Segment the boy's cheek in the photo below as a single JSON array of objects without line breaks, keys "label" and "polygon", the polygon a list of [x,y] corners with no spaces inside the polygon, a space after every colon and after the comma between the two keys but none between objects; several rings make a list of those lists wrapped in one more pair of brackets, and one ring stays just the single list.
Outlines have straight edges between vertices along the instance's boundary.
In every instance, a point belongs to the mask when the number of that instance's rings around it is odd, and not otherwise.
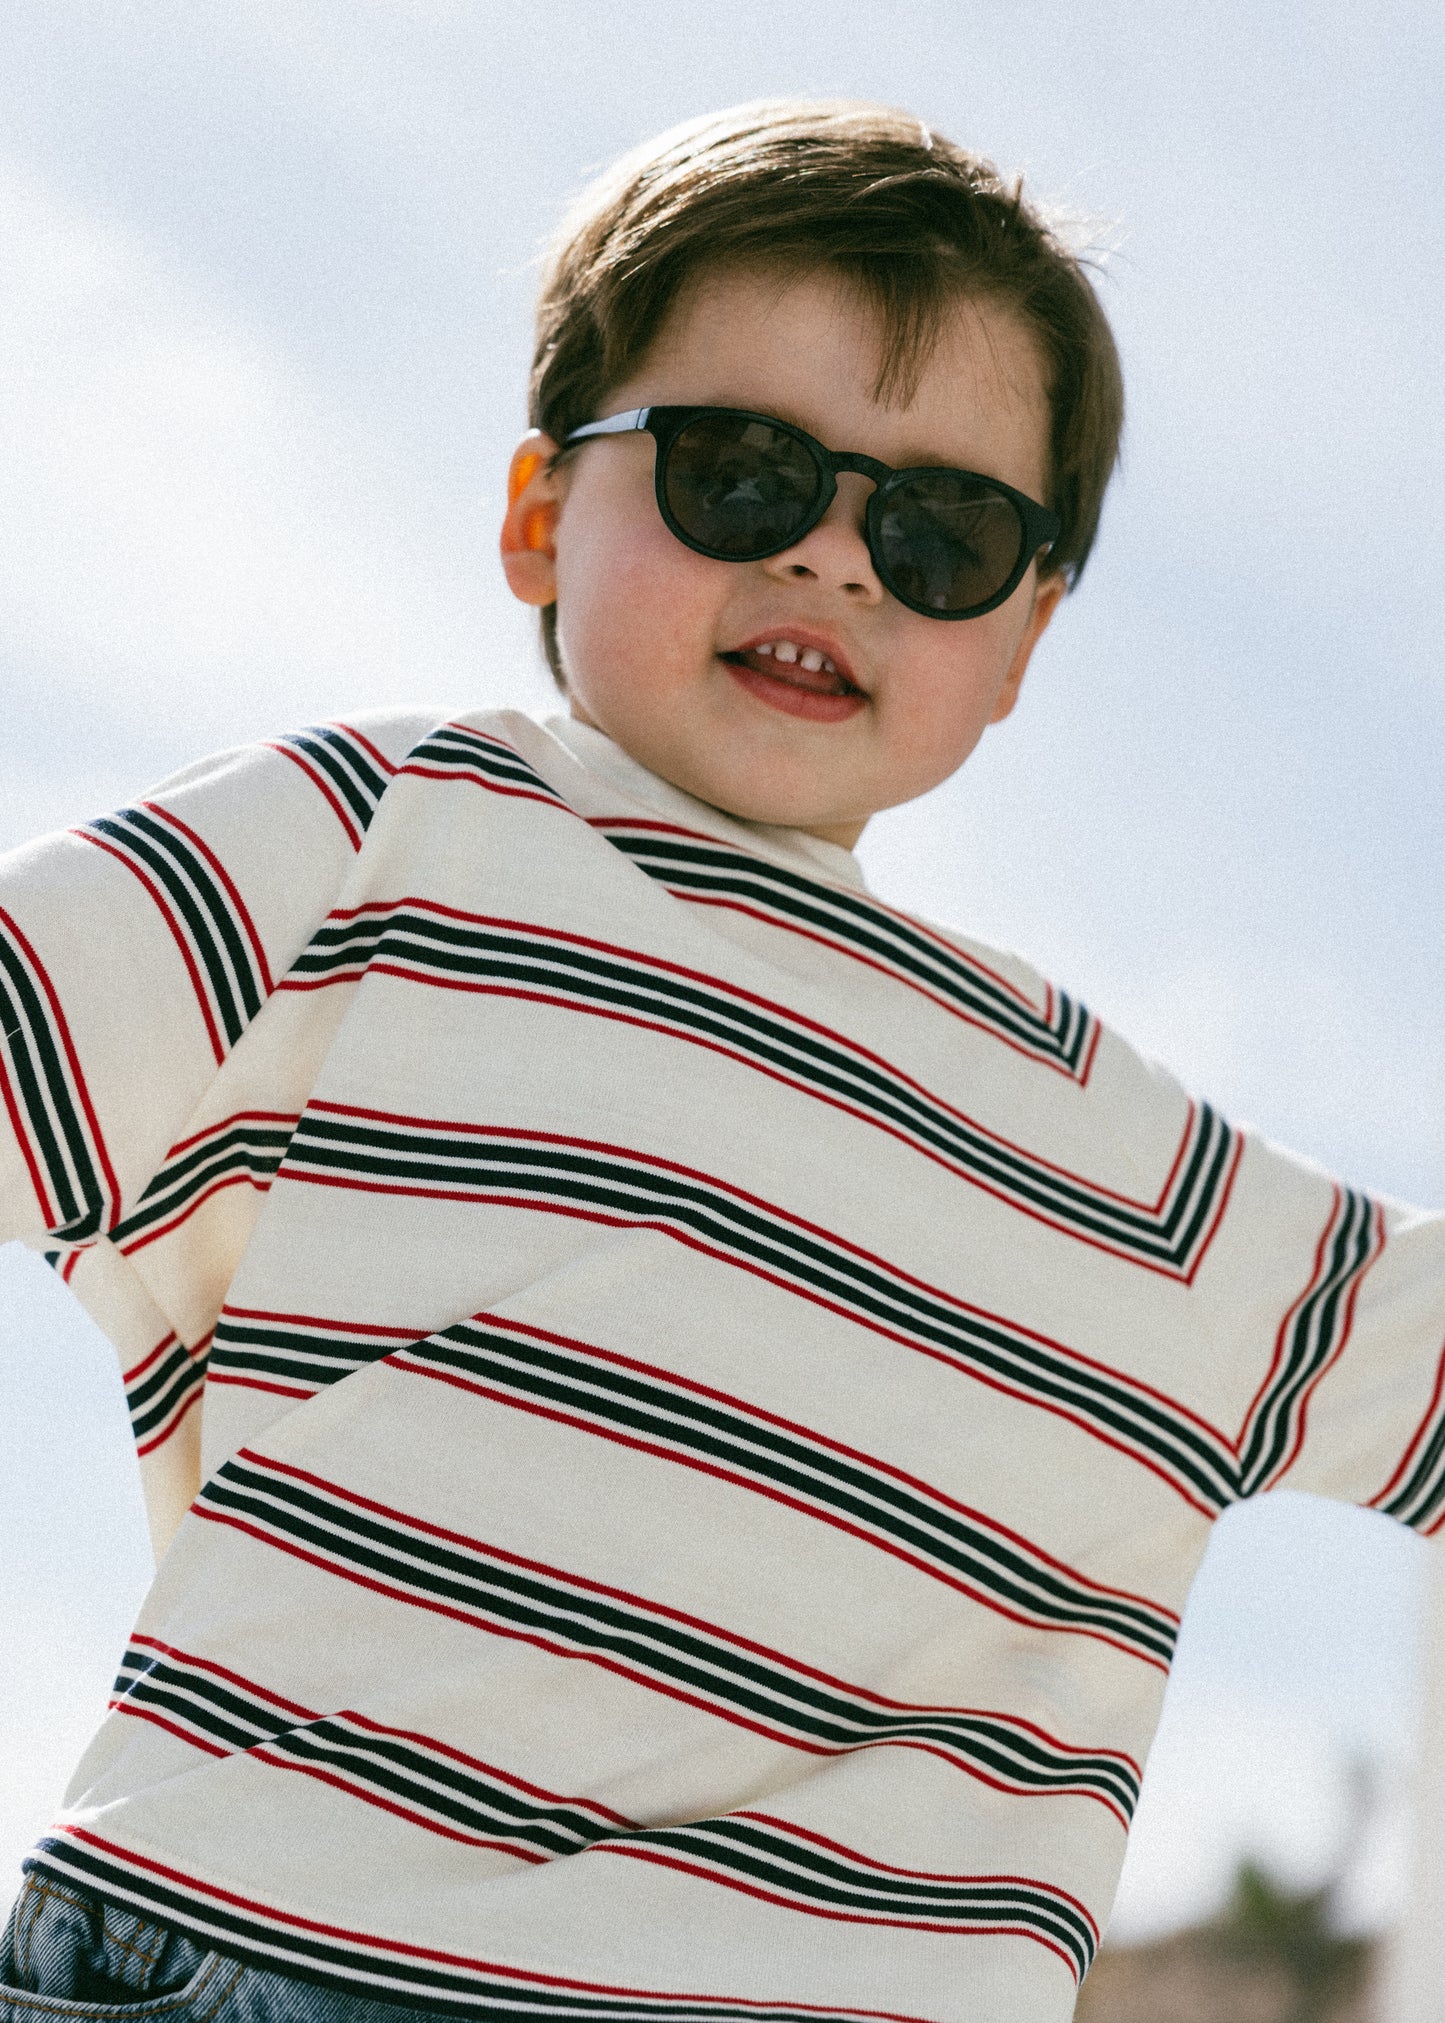
[{"label": "boy's cheek", "polygon": [[603,669],[680,670],[711,660],[718,644],[718,612],[723,601],[713,572],[729,566],[690,556],[658,522],[657,534],[621,527],[575,547],[559,545],[557,578],[559,625],[573,652]]}]

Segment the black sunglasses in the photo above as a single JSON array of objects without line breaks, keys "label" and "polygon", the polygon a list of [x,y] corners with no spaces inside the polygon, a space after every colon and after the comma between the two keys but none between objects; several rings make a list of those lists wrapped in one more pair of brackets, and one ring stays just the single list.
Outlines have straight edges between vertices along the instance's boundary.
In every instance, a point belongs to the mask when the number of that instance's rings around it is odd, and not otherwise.
[{"label": "black sunglasses", "polygon": [[831,451],[807,432],[773,417],[724,407],[654,406],[621,413],[571,431],[560,445],[562,452],[591,437],[646,430],[655,438],[655,492],[667,527],[690,549],[712,558],[740,562],[758,561],[795,545],[821,518],[835,498],[838,471],[860,473],[875,484],[866,508],[865,537],[879,581],[904,605],[926,616],[944,619],[976,618],[1010,597],[1035,555],[1057,542],[1062,524],[1058,515],[998,480],[950,467],[894,468],[862,454]]}]

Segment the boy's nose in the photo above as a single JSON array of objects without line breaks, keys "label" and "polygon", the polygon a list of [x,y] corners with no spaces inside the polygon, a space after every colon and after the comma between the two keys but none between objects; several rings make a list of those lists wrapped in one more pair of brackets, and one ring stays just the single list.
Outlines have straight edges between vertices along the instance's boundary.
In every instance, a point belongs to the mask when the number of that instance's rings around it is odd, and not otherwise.
[{"label": "boy's nose", "polygon": [[764,560],[761,566],[777,579],[814,580],[825,587],[838,590],[852,603],[873,605],[881,602],[885,593],[874,568],[864,532],[864,519],[871,482],[856,473],[839,474],[837,494],[821,520],[794,545]]}]

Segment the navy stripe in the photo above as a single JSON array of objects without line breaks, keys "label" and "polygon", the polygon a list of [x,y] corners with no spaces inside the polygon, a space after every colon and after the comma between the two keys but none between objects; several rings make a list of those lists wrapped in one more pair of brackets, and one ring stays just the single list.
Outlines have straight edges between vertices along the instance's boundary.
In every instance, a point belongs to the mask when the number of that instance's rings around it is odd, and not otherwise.
[{"label": "navy stripe", "polygon": [[793,1666],[782,1655],[739,1644],[716,1625],[697,1623],[635,1597],[615,1595],[558,1569],[522,1562],[480,1540],[437,1536],[396,1513],[364,1508],[320,1478],[303,1478],[243,1449],[208,1481],[194,1506],[197,1513],[263,1535],[284,1549],[300,1550],[417,1596],[419,1606],[442,1605],[504,1635],[518,1635],[604,1662],[618,1659],[624,1670],[728,1719],[734,1719],[815,1753],[834,1754],[884,1744],[909,1744],[971,1764],[979,1737],[976,1717],[969,1710],[904,1706],[863,1696],[860,1690]]},{"label": "navy stripe", "polygon": [[149,1364],[140,1378],[126,1386],[126,1397],[133,1435],[138,1445],[174,1416],[196,1390],[204,1384],[206,1373],[206,1358],[204,1354],[194,1357],[177,1341],[168,1351]]},{"label": "navy stripe", "polygon": [[1297,1443],[1300,1419],[1311,1388],[1337,1351],[1348,1328],[1354,1290],[1378,1249],[1379,1217],[1375,1203],[1359,1192],[1342,1189],[1321,1269],[1301,1301],[1288,1330],[1278,1374],[1254,1410],[1241,1443],[1241,1495],[1256,1494],[1289,1457]]},{"label": "navy stripe", "polygon": [[205,1745],[254,1755],[265,1746],[265,1758],[339,1775],[363,1798],[401,1804],[445,1829],[512,1841],[529,1858],[556,1858],[632,1827],[601,1809],[549,1795],[535,1795],[412,1735],[402,1735],[362,1720],[347,1711],[298,1719],[242,1685],[176,1652],[157,1653],[132,1645],[122,1665],[114,1703],[121,1712],[160,1714],[169,1725],[191,1731]]},{"label": "navy stripe", "polygon": [[292,978],[353,978],[375,963],[418,970],[423,982],[434,976],[547,995],[575,1009],[618,1013],[721,1046],[752,1063],[780,1072],[814,1093],[837,1098],[941,1157],[967,1177],[1044,1216],[1067,1233],[1091,1239],[1182,1277],[1194,1268],[1237,1155],[1238,1137],[1208,1104],[1194,1111],[1169,1190],[1157,1207],[1126,1200],[1052,1167],[990,1134],[880,1058],[708,977],[685,975],[628,950],[602,951],[538,927],[442,917],[403,902],[326,922],[293,967]]},{"label": "navy stripe", "polygon": [[867,1922],[914,1923],[924,1928],[963,1932],[1021,1925],[1047,1937],[1068,1955],[1077,1981],[1083,1979],[1098,1944],[1092,1924],[1073,1902],[1029,1879],[996,1877],[918,1877],[901,1875],[871,1864],[854,1852],[819,1847],[775,1821],[739,1814],[644,1832],[610,1844],[607,1852],[625,1854],[650,1847],[672,1857],[688,1857],[691,1872],[712,1872],[787,1898],[793,1907]]},{"label": "navy stripe", "polygon": [[370,752],[341,724],[310,726],[300,731],[282,736],[276,743],[290,747],[307,758],[336,791],[363,832],[368,828],[389,782]]},{"label": "navy stripe", "polygon": [[1078,1079],[1086,1067],[1098,1029],[1095,1020],[1080,1003],[1056,991],[1051,1015],[1036,1010],[962,952],[926,934],[903,917],[865,898],[722,844],[664,834],[620,821],[595,824],[606,839],[647,875],[684,898],[690,894],[745,903],[772,912],[783,925],[794,924],[829,937],[953,1003],[970,1018]]},{"label": "navy stripe", "polygon": [[1238,1494],[1238,1465],[1227,1441],[1119,1374],[1072,1358],[1065,1349],[995,1316],[973,1309],[790,1217],[775,1205],[752,1202],[707,1177],[673,1170],[616,1147],[575,1148],[513,1134],[469,1134],[424,1120],[365,1120],[327,1113],[318,1104],[302,1115],[282,1172],[300,1177],[351,1177],[374,1184],[532,1197],[541,1205],[604,1214],[702,1240],[744,1265],[840,1306],[861,1323],[899,1333],[1022,1397],[1067,1413],[1156,1466],[1198,1506],[1217,1512]]},{"label": "navy stripe", "polygon": [[489,782],[523,788],[565,808],[568,804],[513,748],[502,741],[454,724],[444,725],[412,749],[402,770],[407,772],[422,764],[455,772],[458,777],[476,776],[483,785]]},{"label": "navy stripe", "polygon": [[[881,2023],[878,2013],[829,2005],[825,2015],[816,2006],[638,1990],[558,1985],[557,1978],[500,1972],[490,1963],[434,1963],[380,1943],[352,1945],[307,1931],[209,1897],[198,1884],[167,1880],[126,1857],[125,1850],[82,1840],[74,1833],[45,1839],[26,1867],[59,1882],[75,1882],[118,1904],[141,1904],[158,1920],[199,1936],[228,1954],[260,1966],[361,1995],[385,1994],[430,2011],[493,2017],[500,2023],[522,2016],[565,2023]],[[895,2023],[923,2023],[923,2019],[898,2018]]]},{"label": "navy stripe", "polygon": [[146,868],[164,890],[186,928],[201,965],[227,1039],[233,1045],[262,1005],[265,991],[251,950],[233,912],[230,899],[199,849],[141,805],[87,823],[83,829],[104,838],[120,852]]},{"label": "navy stripe", "polygon": [[73,1245],[88,1242],[100,1232],[112,1208],[109,1190],[103,1182],[89,1131],[73,1088],[63,1046],[52,1025],[49,1006],[22,946],[0,918],[0,1036],[25,1130],[37,1164],[42,1167],[59,1215],[48,1233]]},{"label": "navy stripe", "polygon": [[132,1210],[116,1226],[112,1239],[121,1245],[179,1213],[210,1188],[227,1179],[245,1179],[268,1185],[283,1157],[291,1136],[292,1124],[241,1118],[227,1119],[171,1157],[156,1172]]},{"label": "navy stripe", "polygon": [[[725,1405],[667,1382],[663,1371],[618,1368],[572,1344],[467,1321],[392,1354],[392,1367],[459,1372],[526,1402],[566,1409],[605,1434],[641,1437],[666,1449],[739,1472],[759,1488],[781,1490],[830,1522],[840,1522],[902,1550],[913,1563],[989,1604],[998,1601],[1049,1629],[1089,1626],[1167,1657],[1174,1633],[1171,1618],[1131,1598],[1109,1595],[1032,1551],[1023,1540],[995,1531],[985,1519],[917,1482],[896,1477],[868,1455],[837,1451],[795,1429],[749,1414],[737,1400]],[[1132,1809],[1129,1780],[1119,1786],[1117,1764],[1108,1770],[1118,1796]],[[1055,1781],[1078,1781],[1080,1765],[1054,1766]]]}]

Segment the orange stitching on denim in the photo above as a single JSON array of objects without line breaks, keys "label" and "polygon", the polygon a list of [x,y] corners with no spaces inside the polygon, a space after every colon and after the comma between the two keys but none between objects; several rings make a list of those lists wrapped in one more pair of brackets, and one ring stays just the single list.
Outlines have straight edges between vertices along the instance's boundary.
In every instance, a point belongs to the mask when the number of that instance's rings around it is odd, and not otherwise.
[{"label": "orange stitching on denim", "polygon": [[[146,1994],[167,1934],[163,1927],[137,1919],[134,1913],[122,1911],[107,1903],[101,1903],[101,1937],[103,1944],[113,1946],[119,1953],[132,1956],[142,1963],[141,1977],[137,1985],[142,1994]],[[128,1939],[113,1929],[111,1922],[112,1915],[131,1919],[135,1925],[135,1935]],[[147,1938],[152,1942],[148,1951],[144,1943]]]},{"label": "orange stitching on denim", "polygon": [[22,1979],[30,1979],[34,1937],[44,1911],[52,1897],[93,1918],[96,1907],[94,1900],[77,1894],[47,1877],[39,1878],[32,1876],[27,1878],[22,1900],[26,1907],[33,1901],[34,1908],[22,1933],[17,1927],[17,1969]]},{"label": "orange stitching on denim", "polygon": [[[87,2003],[68,1997],[42,1995],[18,1988],[0,1988],[0,2013],[27,2010],[56,2019],[87,2019],[87,2023],[124,2023],[126,2011],[144,2009],[155,2019],[167,2018],[198,2003],[213,1979],[219,1975],[222,1983],[213,2004],[192,2023],[211,2023],[244,1972],[244,1964],[211,1952],[181,1989],[165,1996],[149,1997],[142,1991],[136,2003]],[[88,1895],[80,1895],[51,1879],[30,1876],[16,1904],[17,1939],[26,1913],[30,1915],[23,1934],[28,1947],[48,1901],[55,1899],[91,1916],[100,1913],[102,1935],[122,1949],[149,1959],[152,1969],[170,1928],[140,1923],[137,1936],[155,1935],[154,1953],[145,1956],[137,1945],[105,1930],[105,1917],[114,1908]],[[17,1943],[17,1971],[21,1965]]]},{"label": "orange stitching on denim", "polygon": [[[242,1961],[223,1962],[222,1956],[213,1953],[210,1958],[212,1968],[219,1970],[225,1963],[235,1968],[228,1979],[223,1979],[223,1985],[212,2006],[194,2018],[192,2023],[210,2023],[234,1990],[245,1969]],[[204,1980],[195,1990],[194,1999],[199,1999]]]}]

